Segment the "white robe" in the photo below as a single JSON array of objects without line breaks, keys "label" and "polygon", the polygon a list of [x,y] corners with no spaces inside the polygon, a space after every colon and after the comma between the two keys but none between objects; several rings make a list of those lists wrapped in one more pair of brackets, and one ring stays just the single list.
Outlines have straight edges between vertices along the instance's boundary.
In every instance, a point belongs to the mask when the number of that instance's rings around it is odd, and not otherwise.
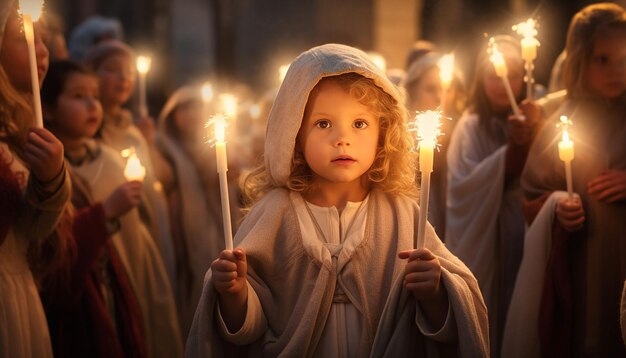
[{"label": "white robe", "polygon": [[[148,230],[140,219],[137,208],[132,210],[120,217],[120,231],[114,234],[111,239],[125,267],[142,311],[144,333],[150,357],[177,357],[182,355],[182,339],[179,328],[176,309],[172,291],[160,254]],[[126,182],[123,172],[125,166],[119,153],[105,145],[99,144],[102,152],[92,161],[82,165],[73,167],[73,172],[90,185],[94,200],[99,201],[104,201],[122,184]],[[94,148],[93,142],[90,146]]]},{"label": "white robe", "polygon": [[52,357],[52,349],[47,322],[39,295],[27,258],[28,246],[33,242],[44,239],[52,233],[70,196],[70,181],[67,172],[62,185],[45,200],[39,200],[33,191],[29,179],[30,172],[25,163],[12,153],[5,143],[0,142],[0,160],[10,163],[11,169],[16,176],[23,192],[21,207],[14,209],[19,210],[18,222],[10,228],[4,241],[0,246],[0,358],[25,357]]}]

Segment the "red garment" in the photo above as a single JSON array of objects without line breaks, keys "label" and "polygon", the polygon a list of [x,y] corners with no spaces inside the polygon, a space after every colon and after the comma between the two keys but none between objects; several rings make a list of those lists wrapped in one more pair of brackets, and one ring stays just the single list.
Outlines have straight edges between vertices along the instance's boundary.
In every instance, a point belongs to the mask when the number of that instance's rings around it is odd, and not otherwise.
[{"label": "red garment", "polygon": [[5,241],[8,231],[16,217],[17,211],[21,195],[19,184],[12,171],[9,165],[0,156],[0,246]]},{"label": "red garment", "polygon": [[[555,219],[552,231],[551,249],[545,271],[544,282],[540,306],[539,323],[538,328],[542,357],[568,357],[572,356],[573,338],[572,326],[573,322],[573,301],[569,268],[568,247],[567,243],[570,235]],[[523,200],[524,213],[527,221],[530,225],[551,193],[546,193],[534,200]]]},{"label": "red garment", "polygon": [[[73,230],[77,253],[76,258],[67,267],[44,281],[42,297],[48,320],[54,354],[59,357],[147,357],[146,348],[141,327],[142,318],[140,309],[131,287],[125,270],[115,250],[108,239],[105,214],[101,203],[78,210],[76,214]],[[104,300],[101,289],[105,285],[109,285],[115,309],[115,321],[111,317]],[[108,257],[105,267],[108,283],[98,265],[103,255]]]}]

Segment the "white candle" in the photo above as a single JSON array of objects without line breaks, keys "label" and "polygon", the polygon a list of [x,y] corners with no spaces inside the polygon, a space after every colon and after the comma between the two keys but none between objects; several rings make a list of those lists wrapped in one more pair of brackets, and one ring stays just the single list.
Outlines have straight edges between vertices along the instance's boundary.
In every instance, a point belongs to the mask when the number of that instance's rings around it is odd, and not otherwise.
[{"label": "white candle", "polygon": [[147,74],[150,70],[152,61],[150,57],[146,56],[138,56],[136,64],[139,75],[139,113],[140,117],[144,118],[148,116],[147,97]]},{"label": "white candle", "polygon": [[447,95],[451,82],[453,78],[454,64],[455,59],[453,54],[447,54],[442,57],[438,62],[439,72],[439,76],[441,81],[442,91],[440,109],[443,113],[446,110],[445,105]]},{"label": "white candle", "polygon": [[124,172],[125,177],[129,181],[143,181],[146,173],[145,168],[141,163],[134,150],[130,150],[132,151],[128,157]]},{"label": "white candle", "polygon": [[430,185],[430,175],[433,170],[433,160],[434,150],[437,144],[437,138],[440,134],[440,112],[432,111],[425,111],[427,112],[418,113],[415,118],[414,125],[417,129],[419,145],[419,169],[421,173],[420,196],[420,215],[418,225],[416,248],[420,248],[424,246],[425,236],[425,228],[428,216],[428,208]]},{"label": "white candle", "polygon": [[538,33],[536,26],[536,22],[533,18],[512,27],[516,32],[524,37],[521,40],[522,57],[525,62],[525,66],[526,74],[525,78],[527,86],[527,99],[531,100],[533,97],[533,87],[534,81],[533,74],[534,66],[533,62],[537,55],[537,48],[540,44],[536,37]]},{"label": "white candle", "polygon": [[506,91],[514,114],[518,119],[523,120],[524,117],[522,116],[518,106],[509,81],[508,78],[508,71],[504,57],[498,48],[496,44],[492,42],[491,49],[491,54],[490,59],[493,65],[497,75],[502,79]]},{"label": "white candle", "polygon": [[561,123],[559,125],[563,128],[562,135],[562,140],[558,144],[559,158],[563,161],[565,166],[566,182],[569,200],[573,200],[573,183],[571,167],[571,162],[574,158],[574,143],[570,140],[568,131],[568,127],[571,125],[571,121],[565,116],[561,116],[560,119]]},{"label": "white candle", "polygon": [[20,3],[20,13],[21,11],[24,27],[24,32],[28,48],[30,72],[33,100],[35,119],[35,126],[43,129],[43,121],[42,108],[40,94],[40,87],[35,46],[33,22],[38,21],[43,7],[43,1],[39,0],[22,0]]},{"label": "white candle", "polygon": [[222,208],[223,222],[225,237],[225,246],[226,250],[233,250],[233,244],[231,220],[227,175],[227,158],[225,142],[225,128],[226,124],[225,119],[222,115],[216,115],[213,119],[214,123],[217,170],[219,177]]}]

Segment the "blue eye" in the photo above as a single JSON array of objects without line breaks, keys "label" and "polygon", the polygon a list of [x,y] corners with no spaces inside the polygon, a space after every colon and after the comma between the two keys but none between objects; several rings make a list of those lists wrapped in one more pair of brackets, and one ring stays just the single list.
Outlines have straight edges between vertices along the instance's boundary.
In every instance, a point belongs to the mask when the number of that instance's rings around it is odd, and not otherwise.
[{"label": "blue eye", "polygon": [[331,126],[331,125],[330,121],[326,120],[320,120],[315,123],[316,127],[323,129],[330,128]]},{"label": "blue eye", "polygon": [[370,125],[364,120],[356,120],[353,125],[354,128],[360,129],[364,129],[368,127]]}]

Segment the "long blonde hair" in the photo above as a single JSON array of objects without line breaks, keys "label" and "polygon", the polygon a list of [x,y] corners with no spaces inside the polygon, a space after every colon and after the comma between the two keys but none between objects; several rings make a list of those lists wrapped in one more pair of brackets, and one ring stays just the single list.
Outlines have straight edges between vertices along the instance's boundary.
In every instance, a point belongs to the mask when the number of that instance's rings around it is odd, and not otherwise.
[{"label": "long blonde hair", "polygon": [[[407,113],[402,103],[398,103],[394,98],[379,87],[370,79],[355,73],[347,73],[323,78],[310,93],[316,92],[323,81],[335,81],[354,98],[374,112],[380,118],[380,135],[378,148],[374,162],[366,175],[371,187],[391,194],[403,194],[415,197],[417,193],[417,188],[415,182],[415,153],[411,151],[413,145],[413,141],[407,129]],[[262,164],[251,172],[242,183],[242,189],[244,196],[244,206],[248,209],[258,201],[267,193],[277,187],[271,182],[266,166]],[[305,193],[312,189],[312,172],[306,161],[297,143],[292,160],[290,177],[286,185],[288,189],[301,193]]]},{"label": "long blonde hair", "polygon": [[569,26],[566,43],[566,57],[563,72],[563,78],[568,98],[574,98],[589,97],[592,95],[587,89],[586,80],[591,59],[594,49],[594,44],[598,36],[605,34],[610,31],[621,31],[626,34],[626,12],[623,8],[616,4],[610,3],[598,3],[586,7],[573,16]]},{"label": "long blonde hair", "polygon": [[9,78],[3,66],[0,63],[0,140],[8,144],[12,150],[21,156],[28,131],[34,125],[34,113],[30,104],[31,98],[28,96],[17,91],[11,83]]}]

